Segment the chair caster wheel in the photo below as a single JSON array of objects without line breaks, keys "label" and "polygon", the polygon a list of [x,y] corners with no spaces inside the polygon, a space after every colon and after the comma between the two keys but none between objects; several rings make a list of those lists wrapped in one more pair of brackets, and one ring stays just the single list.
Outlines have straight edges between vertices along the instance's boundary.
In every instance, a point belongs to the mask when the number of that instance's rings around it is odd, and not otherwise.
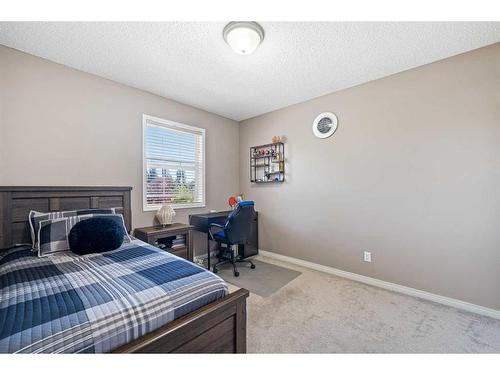
[{"label": "chair caster wheel", "polygon": [[218,273],[218,269],[213,269],[213,273],[215,274]]},{"label": "chair caster wheel", "polygon": [[237,277],[239,276],[239,272],[234,272],[234,276]]},{"label": "chair caster wheel", "polygon": [[253,264],[251,264],[251,269],[255,269],[257,267]]}]

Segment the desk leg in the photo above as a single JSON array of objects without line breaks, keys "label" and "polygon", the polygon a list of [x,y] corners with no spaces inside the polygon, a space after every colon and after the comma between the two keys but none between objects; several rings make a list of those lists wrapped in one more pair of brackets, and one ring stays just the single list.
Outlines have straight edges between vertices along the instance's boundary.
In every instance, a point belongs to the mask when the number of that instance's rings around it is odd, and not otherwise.
[{"label": "desk leg", "polygon": [[211,256],[210,251],[210,237],[208,233],[207,234],[207,267],[209,271],[211,267],[210,260]]}]

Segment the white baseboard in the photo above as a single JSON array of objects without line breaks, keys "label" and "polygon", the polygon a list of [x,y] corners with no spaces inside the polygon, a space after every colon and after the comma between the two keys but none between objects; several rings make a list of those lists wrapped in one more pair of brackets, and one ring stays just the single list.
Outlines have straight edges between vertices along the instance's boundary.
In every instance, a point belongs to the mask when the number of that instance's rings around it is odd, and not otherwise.
[{"label": "white baseboard", "polygon": [[346,271],[323,265],[263,250],[259,250],[259,255],[283,261],[308,268],[326,273],[356,281],[388,290],[420,298],[445,305],[493,318],[500,319],[500,311],[482,306],[451,298],[389,282]]}]

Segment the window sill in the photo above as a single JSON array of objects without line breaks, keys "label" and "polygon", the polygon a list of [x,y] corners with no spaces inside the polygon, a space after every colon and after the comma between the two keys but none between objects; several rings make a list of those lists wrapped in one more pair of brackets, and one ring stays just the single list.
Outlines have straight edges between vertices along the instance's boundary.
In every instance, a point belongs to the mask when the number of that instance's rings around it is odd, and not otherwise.
[{"label": "window sill", "polygon": [[[199,208],[206,207],[206,203],[190,203],[188,204],[170,204],[171,207],[176,210],[183,209],[195,208]],[[162,207],[162,205],[157,205],[159,206],[151,206],[143,207],[143,212],[149,212],[156,211]]]}]

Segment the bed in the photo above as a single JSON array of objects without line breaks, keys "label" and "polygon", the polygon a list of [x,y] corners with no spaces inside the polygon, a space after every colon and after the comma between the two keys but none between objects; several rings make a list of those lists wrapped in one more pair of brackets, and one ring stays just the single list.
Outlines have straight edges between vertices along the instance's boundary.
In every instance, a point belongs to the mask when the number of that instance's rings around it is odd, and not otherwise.
[{"label": "bed", "polygon": [[[123,353],[144,352],[159,353],[180,352],[203,353],[246,352],[246,299],[249,291],[241,289],[229,294],[226,285],[219,277],[192,263],[133,238],[130,243],[124,243],[120,248],[106,253],[78,256],[70,253],[40,258],[28,248],[16,248],[0,252],[0,353],[99,353],[108,352]],[[28,212],[32,209],[46,212],[51,211],[93,208],[121,207],[127,229],[131,230],[130,213],[130,187],[0,187],[0,249],[16,244],[29,242]]]}]

